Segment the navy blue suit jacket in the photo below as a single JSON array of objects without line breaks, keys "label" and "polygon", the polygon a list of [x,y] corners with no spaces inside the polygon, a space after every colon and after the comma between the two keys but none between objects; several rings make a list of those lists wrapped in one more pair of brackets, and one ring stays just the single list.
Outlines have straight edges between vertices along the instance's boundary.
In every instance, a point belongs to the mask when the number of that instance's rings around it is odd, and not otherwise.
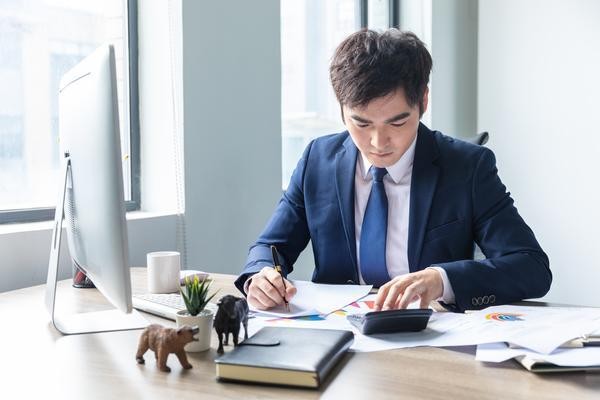
[{"label": "navy blue suit jacket", "polygon": [[[421,124],[418,131],[411,182],[408,245],[409,270],[413,273],[435,264],[445,269],[455,294],[456,304],[447,306],[456,311],[483,308],[493,304],[502,304],[545,295],[549,289],[552,277],[547,256],[540,247],[532,231],[519,215],[509,194],[498,176],[493,152],[486,148],[448,137]],[[354,213],[354,179],[358,150],[347,132],[317,138],[309,144],[295,170],[288,187],[266,227],[256,242],[250,249],[244,270],[235,283],[241,291],[245,280],[265,266],[272,265],[270,245],[275,244],[281,255],[284,273],[290,273],[300,252],[312,241],[315,263],[312,281],[322,283],[358,283]],[[474,243],[478,244],[487,259],[473,261]]]}]

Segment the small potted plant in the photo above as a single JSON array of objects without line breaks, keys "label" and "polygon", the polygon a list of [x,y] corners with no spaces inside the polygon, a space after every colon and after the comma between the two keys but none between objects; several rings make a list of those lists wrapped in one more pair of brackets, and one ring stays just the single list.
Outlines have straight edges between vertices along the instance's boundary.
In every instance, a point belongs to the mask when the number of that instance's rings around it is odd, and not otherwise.
[{"label": "small potted plant", "polygon": [[198,326],[199,330],[195,341],[186,344],[185,351],[192,352],[197,352],[204,351],[210,348],[210,342],[212,330],[212,326],[214,314],[212,310],[205,308],[209,302],[216,294],[209,295],[210,286],[212,281],[208,279],[200,281],[196,275],[193,279],[186,277],[184,283],[185,289],[180,289],[183,300],[186,306],[186,310],[182,310],[177,313],[176,318],[177,326],[180,327],[184,325],[193,326]]}]

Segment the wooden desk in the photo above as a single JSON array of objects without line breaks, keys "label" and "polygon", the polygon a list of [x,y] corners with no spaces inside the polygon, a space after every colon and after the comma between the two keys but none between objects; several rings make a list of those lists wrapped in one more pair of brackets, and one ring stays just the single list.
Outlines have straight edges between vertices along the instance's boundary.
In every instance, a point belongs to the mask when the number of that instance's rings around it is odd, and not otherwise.
[{"label": "wooden desk", "polygon": [[[214,398],[309,399],[317,398],[350,399],[418,398],[423,399],[566,399],[598,399],[600,395],[600,373],[564,373],[553,375],[534,375],[511,361],[489,366],[474,360],[475,347],[445,348],[416,348],[370,353],[350,353],[320,390],[272,387],[216,382],[214,361],[218,340],[213,336],[212,347],[208,352],[188,354],[193,370],[183,371],[173,354],[168,358],[172,373],[159,372],[150,352],[146,354],[146,365],[138,365],[134,359],[140,331],[131,331],[62,337],[51,325],[43,303],[44,285],[0,294],[0,315],[2,319],[0,335],[0,398],[10,398],[138,399],[210,399]],[[73,289],[67,280],[59,285],[59,307],[82,311],[93,311],[107,308],[106,302],[95,289]],[[213,274],[215,288],[220,288],[219,295],[237,294],[232,282],[234,276]],[[133,270],[134,292],[145,292],[145,268]],[[172,326],[170,321],[148,315],[149,320]]]}]

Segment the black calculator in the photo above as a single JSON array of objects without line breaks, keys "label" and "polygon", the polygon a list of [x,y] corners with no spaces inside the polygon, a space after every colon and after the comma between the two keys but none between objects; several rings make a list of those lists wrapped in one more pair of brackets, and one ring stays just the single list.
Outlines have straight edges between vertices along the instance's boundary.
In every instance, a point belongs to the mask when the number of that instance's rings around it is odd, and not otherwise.
[{"label": "black calculator", "polygon": [[358,329],[361,333],[366,335],[384,333],[407,332],[415,332],[423,330],[427,327],[428,322],[433,310],[429,309],[401,309],[397,310],[392,310],[368,312],[364,314],[351,314],[346,316],[349,322]]}]

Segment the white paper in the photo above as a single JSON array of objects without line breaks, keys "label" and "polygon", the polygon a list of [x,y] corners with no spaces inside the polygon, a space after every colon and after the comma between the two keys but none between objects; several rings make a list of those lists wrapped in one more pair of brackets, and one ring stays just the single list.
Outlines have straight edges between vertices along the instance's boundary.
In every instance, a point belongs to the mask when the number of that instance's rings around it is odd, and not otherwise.
[{"label": "white paper", "polygon": [[[282,326],[349,330],[355,332],[355,340],[350,350],[358,352],[378,351],[401,348],[424,346],[433,346],[437,347],[474,345],[486,343],[509,342],[544,353],[550,353],[563,343],[589,332],[597,331],[600,327],[600,309],[588,308],[525,307],[513,306],[498,306],[468,314],[444,312],[433,312],[426,329],[420,332],[409,332],[364,336],[346,320],[346,314],[368,311],[376,295],[370,295],[328,315],[297,318],[256,318],[251,321],[250,329],[252,333],[264,326]],[[507,319],[501,320],[504,315]]]},{"label": "white paper", "polygon": [[358,352],[364,352],[388,350],[393,349],[426,346],[442,347],[447,346],[456,346],[471,345],[477,342],[483,338],[473,331],[474,325],[472,320],[468,315],[446,312],[434,312],[431,317],[425,330],[418,332],[408,332],[372,335],[362,335],[355,329],[355,341],[351,350]]},{"label": "white paper", "polygon": [[[420,332],[365,336],[361,335],[355,336],[355,343],[352,349],[356,351],[375,351],[406,347],[429,346],[439,347],[472,345],[485,343],[508,342],[546,354],[550,353],[563,343],[598,329],[600,325],[600,309],[585,308],[529,307],[511,306],[497,306],[469,314],[463,314],[444,312],[434,312],[426,329]],[[501,317],[506,315],[507,319],[502,321]]]},{"label": "white paper", "polygon": [[537,360],[551,363],[559,366],[572,367],[579,367],[600,366],[600,347],[566,348],[560,348],[549,354],[543,354],[522,348],[516,349],[511,348],[505,343],[491,343],[487,344],[482,344],[477,347],[476,360],[487,362],[502,362],[520,356],[528,356]]},{"label": "white paper", "polygon": [[318,284],[307,281],[291,281],[298,291],[289,303],[290,311],[286,311],[283,304],[277,307],[266,311],[258,310],[253,307],[249,307],[254,311],[256,316],[295,317],[314,315],[325,315],[340,309],[353,302],[364,297],[368,294],[372,287],[371,285],[350,285]]},{"label": "white paper", "polygon": [[[499,340],[489,340],[478,343],[493,342],[507,342],[548,355],[562,344],[570,340],[580,337],[600,329],[600,309],[596,308],[570,307],[544,307],[522,306],[495,306],[469,314],[476,318],[476,322],[480,324],[481,328],[499,335]],[[501,316],[508,316],[504,321]]]}]

